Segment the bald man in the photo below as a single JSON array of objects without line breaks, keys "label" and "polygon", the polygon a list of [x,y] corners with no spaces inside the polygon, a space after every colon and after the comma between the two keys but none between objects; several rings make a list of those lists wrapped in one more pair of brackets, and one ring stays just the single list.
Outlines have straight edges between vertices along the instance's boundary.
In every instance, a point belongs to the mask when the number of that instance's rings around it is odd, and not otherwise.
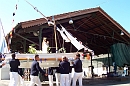
[{"label": "bald man", "polygon": [[70,64],[67,59],[66,56],[62,56],[62,63],[61,61],[59,65],[60,69],[61,76],[60,79],[60,86],[70,86],[69,79],[70,65]]}]

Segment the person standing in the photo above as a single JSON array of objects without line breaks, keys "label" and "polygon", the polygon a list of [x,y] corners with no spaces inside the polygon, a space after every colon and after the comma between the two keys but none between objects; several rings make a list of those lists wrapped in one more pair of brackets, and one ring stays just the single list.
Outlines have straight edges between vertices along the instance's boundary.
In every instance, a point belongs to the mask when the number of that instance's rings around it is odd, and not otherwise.
[{"label": "person standing", "polygon": [[61,86],[59,85],[60,79],[60,68],[59,67],[55,67],[56,71],[55,72],[56,82],[56,86]]},{"label": "person standing", "polygon": [[60,80],[60,86],[70,86],[69,79],[69,74],[70,70],[69,72],[70,68],[70,64],[67,59],[66,56],[63,56],[62,58],[62,62],[60,62],[59,66],[61,75]]},{"label": "person standing", "polygon": [[114,76],[117,76],[117,66],[116,62],[113,62],[114,72]]},{"label": "person standing", "polygon": [[22,86],[20,85],[25,86],[24,80],[24,76],[22,68],[18,68],[19,80],[19,85],[17,86]]},{"label": "person standing", "polygon": [[31,80],[29,86],[34,86],[36,83],[37,86],[41,86],[41,84],[40,80],[38,76],[39,72],[42,72],[40,73],[45,74],[46,77],[48,75],[44,73],[46,72],[44,71],[43,71],[39,65],[38,59],[39,61],[39,55],[35,55],[34,61],[32,63],[31,67],[30,76]]},{"label": "person standing", "polygon": [[69,80],[70,86],[71,86],[72,78],[72,70],[73,66],[70,66],[69,71]]},{"label": "person standing", "polygon": [[[72,78],[72,70],[73,66],[71,65],[70,64],[69,71],[69,80],[70,86],[71,86]],[[67,58],[68,63],[69,61],[69,59]]]},{"label": "person standing", "polygon": [[128,74],[128,66],[126,64],[124,67],[124,76],[127,76]]},{"label": "person standing", "polygon": [[53,86],[53,70],[54,68],[53,67],[49,67],[48,70],[48,76],[49,82],[49,86]]},{"label": "person standing", "polygon": [[78,53],[77,52],[75,56],[75,60],[76,61],[72,62],[74,69],[75,72],[73,78],[72,86],[76,86],[76,82],[78,78],[79,84],[79,86],[82,86],[82,61],[80,59],[80,54]]},{"label": "person standing", "polygon": [[[54,67],[55,71],[56,69],[55,74],[56,82],[56,86],[60,86],[60,82],[59,84],[60,80],[60,74],[61,76],[60,71],[60,67],[58,66],[59,67]],[[62,61],[61,59],[59,62],[59,66],[61,61],[62,63]]]},{"label": "person standing", "polygon": [[9,86],[17,86],[19,82],[18,68],[19,65],[20,67],[20,61],[17,59],[14,58],[16,57],[15,53],[12,54],[12,58],[9,62],[10,68],[10,82]]}]

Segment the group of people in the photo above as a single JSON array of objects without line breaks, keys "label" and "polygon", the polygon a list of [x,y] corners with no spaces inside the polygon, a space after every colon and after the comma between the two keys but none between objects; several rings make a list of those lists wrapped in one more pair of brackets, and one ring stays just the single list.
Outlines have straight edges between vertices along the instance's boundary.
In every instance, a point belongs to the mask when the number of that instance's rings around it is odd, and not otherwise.
[{"label": "group of people", "polygon": [[[20,67],[19,69],[20,63],[21,62],[17,59],[14,58],[16,57],[15,53],[12,54],[12,58],[9,62],[10,68],[10,81],[9,86],[26,86],[24,83],[23,79],[21,78],[24,78],[22,69]],[[31,79],[29,86],[34,86],[36,83],[37,86],[41,86],[41,84],[40,80],[38,76],[39,72],[41,72],[41,73],[46,75],[47,76],[46,72],[42,70],[40,66],[39,65],[38,61],[39,59],[39,55],[35,55],[34,60],[32,63],[30,75]]]},{"label": "group of people", "polygon": [[[49,82],[49,86],[53,86],[53,69],[56,69],[56,74],[55,72],[56,80],[56,85],[59,86],[59,82],[60,82],[60,86],[71,86],[71,82],[72,84],[72,86],[76,86],[76,81],[79,80],[79,86],[82,86],[82,61],[80,59],[80,55],[78,52],[75,56],[75,58],[74,62],[71,63],[73,64],[71,67],[69,60],[68,62],[68,58],[66,56],[62,56],[62,60],[59,64],[59,67],[54,68],[56,67],[50,67],[48,70],[48,76]],[[74,68],[74,72],[75,71],[72,79],[72,68]],[[58,76],[57,74],[58,72]]]},{"label": "group of people", "polygon": [[[53,69],[56,69],[56,74],[55,72],[56,78],[56,84],[57,86],[71,86],[71,80],[72,82],[72,86],[76,86],[76,82],[78,78],[79,82],[79,86],[82,86],[82,61],[80,59],[80,55],[78,52],[75,56],[75,61],[71,63],[74,65],[72,66],[70,66],[70,62],[69,62],[67,57],[65,56],[62,57],[62,61],[59,63],[59,67],[52,67],[48,68],[48,74],[46,71],[42,70],[40,66],[39,65],[39,55],[35,55],[34,60],[32,63],[31,68],[30,74],[30,78],[31,78],[29,86],[34,86],[36,84],[37,86],[41,86],[41,82],[38,75],[40,71],[43,75],[48,76],[49,81],[49,85],[52,86],[53,86]],[[23,86],[25,85],[22,78],[24,78],[22,73],[22,69],[20,67],[19,69],[20,63],[21,62],[17,59],[15,59],[15,53],[12,54],[12,58],[9,62],[10,68],[10,82],[9,86],[20,86],[21,83],[22,85]],[[75,72],[72,80],[71,76],[71,72],[72,68],[73,67]],[[60,81],[60,85],[59,85],[59,81]]]}]

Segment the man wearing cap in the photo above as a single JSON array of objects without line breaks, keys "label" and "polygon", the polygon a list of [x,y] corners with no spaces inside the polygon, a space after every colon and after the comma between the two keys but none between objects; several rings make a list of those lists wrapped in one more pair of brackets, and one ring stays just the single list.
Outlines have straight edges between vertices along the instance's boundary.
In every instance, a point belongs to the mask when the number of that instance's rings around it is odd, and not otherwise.
[{"label": "man wearing cap", "polygon": [[75,73],[74,74],[73,78],[73,82],[72,86],[76,86],[76,82],[78,78],[79,84],[79,86],[82,86],[82,61],[80,59],[80,54],[78,53],[76,53],[75,57],[75,61],[72,63],[74,68]]},{"label": "man wearing cap", "polygon": [[39,55],[35,55],[34,61],[32,63],[30,74],[30,76],[31,80],[29,86],[34,86],[36,83],[37,86],[41,86],[41,84],[40,80],[38,76],[39,72],[42,72],[40,73],[45,74],[46,77],[48,75],[44,73],[46,72],[44,71],[43,71],[39,65],[38,59],[39,61]]},{"label": "man wearing cap", "polygon": [[60,69],[61,76],[60,79],[60,86],[70,86],[69,79],[69,74],[70,70],[69,72],[70,66],[70,64],[67,59],[66,56],[62,56],[62,63],[61,61],[59,65]]}]

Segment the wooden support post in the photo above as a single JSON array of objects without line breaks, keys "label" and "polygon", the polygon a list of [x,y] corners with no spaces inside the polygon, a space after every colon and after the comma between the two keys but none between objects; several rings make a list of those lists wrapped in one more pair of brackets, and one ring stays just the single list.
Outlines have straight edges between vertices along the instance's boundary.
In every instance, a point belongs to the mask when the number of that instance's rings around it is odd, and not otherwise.
[{"label": "wooden support post", "polygon": [[42,50],[42,29],[44,28],[39,28],[39,37],[38,35],[39,39],[39,50]]}]

